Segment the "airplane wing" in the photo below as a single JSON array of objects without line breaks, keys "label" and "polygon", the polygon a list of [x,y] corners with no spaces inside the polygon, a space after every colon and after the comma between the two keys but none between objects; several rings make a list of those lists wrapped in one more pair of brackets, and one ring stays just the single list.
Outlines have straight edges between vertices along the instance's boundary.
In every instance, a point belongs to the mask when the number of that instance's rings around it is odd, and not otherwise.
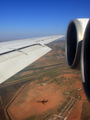
[{"label": "airplane wing", "polygon": [[4,82],[6,80],[17,73],[18,72],[25,68],[25,67],[29,65],[45,54],[50,51],[51,51],[51,48],[50,48],[45,45],[60,38],[64,36],[65,35],[59,35],[57,36],[53,36],[43,37],[27,39],[17,40],[5,42],[1,42],[0,45],[0,83]]}]

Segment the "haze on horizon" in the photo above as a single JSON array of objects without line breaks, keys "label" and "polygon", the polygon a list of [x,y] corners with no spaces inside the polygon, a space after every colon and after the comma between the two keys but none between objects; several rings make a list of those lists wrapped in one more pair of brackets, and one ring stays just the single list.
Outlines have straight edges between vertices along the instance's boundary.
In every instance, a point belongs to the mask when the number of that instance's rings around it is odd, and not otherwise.
[{"label": "haze on horizon", "polygon": [[59,35],[66,34],[67,27],[70,20],[77,18],[90,18],[90,9],[89,4],[90,6],[90,1],[88,0],[84,1],[80,1],[76,0],[75,1],[69,0],[0,0],[0,40],[3,39],[16,39],[27,38],[38,37],[55,35]]}]

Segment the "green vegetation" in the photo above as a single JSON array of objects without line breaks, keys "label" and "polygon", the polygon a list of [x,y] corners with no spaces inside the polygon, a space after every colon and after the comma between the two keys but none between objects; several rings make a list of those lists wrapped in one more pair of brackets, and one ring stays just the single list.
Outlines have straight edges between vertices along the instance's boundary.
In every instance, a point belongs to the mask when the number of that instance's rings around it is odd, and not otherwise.
[{"label": "green vegetation", "polygon": [[65,48],[57,45],[55,47],[56,51],[57,51],[61,50],[65,52]]},{"label": "green vegetation", "polygon": [[43,120],[48,120],[46,119],[52,115],[53,114],[50,114],[46,116]]},{"label": "green vegetation", "polygon": [[66,106],[66,104],[70,101],[71,97],[68,97],[66,101],[67,102],[64,102],[62,106],[58,109],[59,114],[60,113],[62,109]]},{"label": "green vegetation", "polygon": [[[52,74],[53,71],[56,71],[58,68],[57,66],[53,66],[51,68],[48,68],[48,70],[47,69],[42,69],[42,70],[33,70],[33,73],[32,74],[23,75],[22,77],[20,74],[23,72],[17,73],[17,74],[6,81],[3,84],[9,83],[8,82],[12,82],[12,81],[17,82],[17,81],[24,81],[24,80],[28,80],[33,78],[37,76],[37,77],[40,76],[38,79],[40,79],[41,76],[40,75],[42,75],[43,78],[44,76],[52,76],[52,79],[55,76],[55,73],[53,73],[53,75]],[[59,65],[59,68],[61,65]],[[30,66],[29,66],[30,67]],[[43,74],[43,75],[42,75]]]}]

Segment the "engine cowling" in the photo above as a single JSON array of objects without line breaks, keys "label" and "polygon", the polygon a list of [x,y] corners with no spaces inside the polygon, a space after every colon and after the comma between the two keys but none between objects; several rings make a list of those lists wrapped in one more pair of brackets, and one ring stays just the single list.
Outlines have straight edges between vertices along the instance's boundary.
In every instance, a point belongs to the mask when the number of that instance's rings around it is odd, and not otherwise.
[{"label": "engine cowling", "polygon": [[66,57],[66,61],[69,68],[76,69],[80,70],[80,65],[81,51],[82,41],[84,37],[84,33],[88,22],[90,20],[88,19],[75,19],[71,21],[70,22],[67,29],[66,38],[65,51]]},{"label": "engine cowling", "polygon": [[90,101],[90,54],[89,56],[90,52],[90,20],[88,19],[75,19],[71,21],[70,22],[67,29],[66,38],[65,48],[66,60],[68,67],[72,69],[81,70],[82,81],[85,93],[89,101]]},{"label": "engine cowling", "polygon": [[83,85],[85,93],[89,101],[90,101],[90,19],[89,21],[86,28],[83,41],[82,45],[81,56],[81,73]]}]

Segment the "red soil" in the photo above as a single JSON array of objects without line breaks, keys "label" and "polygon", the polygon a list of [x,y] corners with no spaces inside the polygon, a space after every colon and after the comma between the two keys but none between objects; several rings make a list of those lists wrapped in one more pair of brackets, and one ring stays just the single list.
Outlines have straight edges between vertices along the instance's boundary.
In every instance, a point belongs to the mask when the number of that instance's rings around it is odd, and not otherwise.
[{"label": "red soil", "polygon": [[83,104],[87,99],[83,90],[81,90],[80,92],[79,90],[80,97],[81,95],[81,100],[78,100],[77,102],[68,116],[67,120],[81,120],[82,106]]},{"label": "red soil", "polygon": [[82,100],[86,100],[87,99],[85,94],[84,91],[84,90],[80,91],[79,92],[79,93],[81,97]]},{"label": "red soil", "polygon": [[68,117],[67,120],[80,120],[81,116],[82,110],[83,101],[78,101],[73,108]]},{"label": "red soil", "polygon": [[54,52],[51,52],[47,53],[47,55],[52,55],[53,53]]},{"label": "red soil", "polygon": [[58,51],[58,53],[62,53],[62,51]]},{"label": "red soil", "polygon": [[32,71],[28,71],[21,73],[20,76],[23,76],[28,74],[32,74],[34,72]]},{"label": "red soil", "polygon": [[[60,101],[65,101],[65,98],[57,91],[55,86],[57,85],[55,84],[47,85],[45,86],[41,86],[36,84],[36,85],[33,83],[29,83],[31,84],[28,84],[26,88],[22,90],[21,94],[18,95],[18,96],[10,106],[8,109],[9,114],[10,116],[13,120],[16,119],[14,120],[19,119],[17,120],[29,118],[33,116],[37,116],[40,115],[47,110],[52,109],[56,107],[59,107],[57,106],[63,103],[61,102],[60,104]],[[37,103],[37,101],[41,101],[45,99],[46,100],[48,100],[47,104],[46,102],[45,105],[41,103]]]},{"label": "red soil", "polygon": [[41,61],[45,61],[47,59],[44,57],[42,57],[38,60]]},{"label": "red soil", "polygon": [[74,88],[76,89],[80,88],[83,89],[82,82],[80,81],[76,81],[75,85],[74,83]]},{"label": "red soil", "polygon": [[66,78],[72,78],[72,74],[65,74],[57,76],[57,78],[60,78],[64,76]]},{"label": "red soil", "polygon": [[70,78],[74,75],[70,74],[64,74],[63,76],[66,78]]}]

